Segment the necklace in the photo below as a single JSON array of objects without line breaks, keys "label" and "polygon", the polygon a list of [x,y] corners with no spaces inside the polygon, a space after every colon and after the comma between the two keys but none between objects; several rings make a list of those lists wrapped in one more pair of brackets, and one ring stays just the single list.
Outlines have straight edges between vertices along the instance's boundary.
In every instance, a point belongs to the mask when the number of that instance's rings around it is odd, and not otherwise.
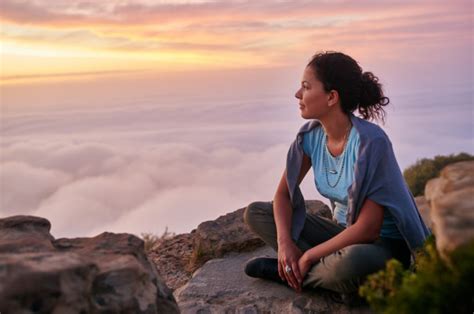
[{"label": "necklace", "polygon": [[[336,157],[335,156],[336,162],[336,169],[328,170],[328,155],[330,155],[329,148],[328,150],[327,143],[327,139],[328,137],[326,132],[325,131],[326,134],[324,139],[324,143],[325,151],[323,155],[323,162],[324,164],[327,183],[332,188],[336,187],[339,182],[343,172],[346,148],[348,141],[348,137],[350,133],[351,127],[352,129],[352,124],[351,124],[348,129],[349,129],[346,133],[344,140],[344,145],[342,154]],[[328,173],[335,174],[339,173],[339,175],[335,184],[333,185],[330,184],[329,179]],[[340,161],[341,165],[341,168],[337,172],[338,165]]]}]

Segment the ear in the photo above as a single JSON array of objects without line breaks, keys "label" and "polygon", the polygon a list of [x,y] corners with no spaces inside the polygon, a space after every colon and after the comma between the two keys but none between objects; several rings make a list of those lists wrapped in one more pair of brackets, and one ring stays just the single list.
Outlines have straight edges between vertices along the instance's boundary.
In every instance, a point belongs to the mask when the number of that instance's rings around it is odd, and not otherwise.
[{"label": "ear", "polygon": [[335,105],[339,102],[339,95],[337,91],[335,90],[331,90],[328,94],[328,106],[331,107]]}]

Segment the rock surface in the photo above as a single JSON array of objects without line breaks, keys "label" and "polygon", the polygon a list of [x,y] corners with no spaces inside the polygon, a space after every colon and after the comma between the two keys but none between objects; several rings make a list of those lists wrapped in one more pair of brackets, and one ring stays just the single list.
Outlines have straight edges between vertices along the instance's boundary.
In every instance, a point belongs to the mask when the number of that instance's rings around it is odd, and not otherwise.
[{"label": "rock surface", "polygon": [[193,241],[194,233],[187,233],[185,234],[180,234],[161,242],[152,248],[148,254],[150,258],[155,264],[158,270],[158,271],[165,281],[168,287],[173,290],[183,285],[191,278],[192,274],[189,265],[193,251]]},{"label": "rock surface", "polygon": [[419,197],[415,197],[415,202],[422,218],[425,224],[428,228],[432,228],[431,213],[430,203],[426,200],[425,196],[417,196]]},{"label": "rock surface", "polygon": [[446,258],[446,253],[450,252],[460,246],[474,240],[474,161],[463,161],[446,166],[441,172],[440,177],[429,181],[425,187],[425,196],[431,207],[431,218],[436,239],[437,250]]},{"label": "rock surface", "polygon": [[[219,217],[215,220],[203,222],[194,230],[190,233],[177,235],[165,241],[159,243],[149,251],[149,256],[155,263],[159,272],[165,280],[167,285],[173,290],[185,284],[191,277],[192,273],[210,259],[222,257],[229,252],[249,252],[266,244],[252,232],[243,221],[243,213],[246,208],[242,208],[230,213]],[[316,200],[306,201],[307,212],[317,214],[331,218],[331,213],[329,207],[322,202]]]},{"label": "rock surface", "polygon": [[0,219],[0,313],[97,313],[101,312],[118,313],[178,313],[179,309],[171,293],[158,274],[154,265],[150,263],[144,251],[143,240],[129,234],[103,233],[93,238],[59,239],[55,240],[49,232],[50,222],[44,218],[29,216],[13,216]]},{"label": "rock surface", "polygon": [[[194,239],[194,249],[191,262],[195,267],[193,270],[200,266],[207,260],[220,257],[229,252],[240,252],[251,251],[266,244],[250,230],[243,220],[243,215],[245,207],[231,213],[221,216],[217,220],[203,222],[198,227]],[[332,216],[328,206],[321,202],[312,200],[305,202],[307,212],[321,215],[329,218]]]},{"label": "rock surface", "polygon": [[266,246],[254,251],[236,254],[232,253],[225,257],[208,261],[196,272],[188,283],[174,292],[182,313],[319,313],[372,313],[367,306],[350,309],[344,305],[333,301],[327,292],[311,290],[306,290],[299,294],[290,288],[283,285],[260,279],[252,278],[245,275],[244,268],[246,261],[256,256],[263,256],[276,257],[275,253],[270,247]]},{"label": "rock surface", "polygon": [[[275,252],[250,231],[243,221],[243,211],[246,209],[242,208],[231,213],[221,216],[214,221],[208,221],[201,224],[189,234],[180,234],[160,243],[151,249],[149,256],[155,262],[160,273],[172,289],[176,289],[174,293],[182,313],[371,313],[367,306],[350,310],[347,306],[333,301],[328,292],[309,290],[299,295],[290,288],[274,283],[248,277],[244,272],[244,264],[251,258],[255,256],[275,256]],[[331,212],[325,204],[319,201],[306,201],[307,211],[327,217],[331,217]],[[198,268],[191,277],[192,270]],[[197,254],[202,259],[195,259]]]}]

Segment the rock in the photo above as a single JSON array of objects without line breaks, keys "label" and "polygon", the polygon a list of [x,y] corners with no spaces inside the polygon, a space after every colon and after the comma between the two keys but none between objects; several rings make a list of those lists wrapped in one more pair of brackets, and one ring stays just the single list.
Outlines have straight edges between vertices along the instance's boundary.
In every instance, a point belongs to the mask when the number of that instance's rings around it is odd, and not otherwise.
[{"label": "rock", "polygon": [[6,219],[0,219],[0,253],[6,253],[37,252],[52,251],[55,249],[52,243],[54,239],[50,233],[51,225],[49,221],[41,217],[27,216],[13,216]]},{"label": "rock", "polygon": [[424,196],[427,202],[431,203],[432,200],[438,196],[443,194],[441,180],[440,178],[435,178],[431,179],[426,183],[425,188]]},{"label": "rock", "polygon": [[[170,291],[163,282],[156,270],[154,264],[150,262],[144,251],[143,240],[129,234],[104,233],[92,238],[60,239],[56,240],[49,234],[50,224],[46,219],[30,216],[14,216],[0,219],[0,313],[34,312],[49,313],[129,312],[138,313],[178,313],[179,309]],[[15,247],[21,244],[21,248]]]},{"label": "rock", "polygon": [[436,242],[437,248],[441,255],[446,259],[448,253],[461,246],[474,240],[474,161],[462,161],[446,166],[441,172],[440,177],[429,181],[425,187],[425,191],[426,199],[430,201],[431,213],[431,220],[433,224],[433,230],[436,237]]},{"label": "rock", "polygon": [[306,211],[309,213],[316,214],[327,218],[332,219],[332,213],[330,209],[327,205],[322,202],[318,200],[307,200],[306,202],[305,200]]},{"label": "rock", "polygon": [[249,259],[256,256],[265,256],[276,257],[275,251],[266,246],[252,252],[232,253],[222,258],[210,260],[195,272],[191,280],[184,286],[176,290],[174,294],[182,313],[372,313],[367,306],[354,309],[350,309],[346,306],[332,301],[328,294],[321,291],[307,290],[299,294],[290,288],[280,284],[260,279],[252,278],[245,275],[244,266]]},{"label": "rock", "polygon": [[[250,230],[243,220],[244,207],[231,213],[218,217],[216,220],[203,222],[198,227],[194,239],[194,248],[190,263],[190,272],[196,269],[208,260],[224,256],[227,252],[240,252],[251,251],[266,244]],[[329,207],[320,201],[312,200],[305,203],[308,212],[321,215],[330,218],[332,217]]]},{"label": "rock", "polygon": [[216,220],[203,222],[198,226],[194,237],[193,252],[191,259],[191,270],[195,270],[208,260],[220,257],[229,252],[234,252],[251,251],[266,244],[250,230],[243,220],[243,213],[246,208],[241,209],[219,217]]},{"label": "rock", "polygon": [[167,286],[172,290],[184,285],[191,277],[192,273],[189,266],[193,250],[193,246],[194,232],[192,233],[180,234],[160,242],[160,243],[152,248],[148,254],[149,258],[154,262],[158,270],[158,271],[165,281]]},{"label": "rock", "polygon": [[[183,313],[220,313],[226,311],[232,313],[253,313],[270,312],[274,310],[278,313],[306,313],[308,309],[331,313],[336,312],[347,313],[347,308],[334,302],[320,293],[308,293],[305,298],[295,298],[295,293],[290,289],[260,280],[255,280],[246,276],[243,272],[243,263],[253,256],[258,256],[262,254],[261,248],[266,244],[252,232],[243,221],[243,215],[244,207],[231,213],[219,217],[215,220],[203,222],[189,234],[180,234],[159,243],[150,250],[149,257],[154,261],[169,287],[176,289],[174,294],[182,296],[178,303]],[[319,201],[306,201],[306,207],[308,212],[331,218],[332,214],[328,206]],[[217,265],[218,269],[206,270],[213,265]],[[194,275],[191,280],[192,271],[197,269]],[[272,249],[266,248],[267,252]],[[276,302],[277,297],[280,301]]]},{"label": "rock", "polygon": [[428,228],[432,227],[430,203],[426,200],[425,196],[417,196],[419,197],[415,197],[415,202],[422,218],[425,224]]},{"label": "rock", "polygon": [[0,313],[50,313],[55,312],[88,313],[92,308],[92,293],[85,293],[92,290],[92,284],[99,271],[95,263],[89,262],[78,254],[74,253],[59,254],[55,252],[31,253],[0,254]]},{"label": "rock", "polygon": [[[231,213],[219,217],[215,220],[201,223],[198,228],[187,234],[180,234],[160,242],[156,246],[152,248],[148,254],[151,260],[155,263],[158,270],[165,280],[168,287],[173,290],[185,284],[191,277],[192,273],[210,259],[222,257],[229,252],[244,252],[254,250],[266,244],[252,232],[243,221],[243,215],[244,207]],[[317,200],[306,201],[307,212],[321,215],[325,217],[331,218],[332,214],[328,206],[322,202]]]}]

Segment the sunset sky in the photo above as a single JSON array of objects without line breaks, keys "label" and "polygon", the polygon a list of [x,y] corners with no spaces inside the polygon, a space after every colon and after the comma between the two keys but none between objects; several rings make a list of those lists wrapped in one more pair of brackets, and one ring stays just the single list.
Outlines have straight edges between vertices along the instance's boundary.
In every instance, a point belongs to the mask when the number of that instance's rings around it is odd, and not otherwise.
[{"label": "sunset sky", "polygon": [[401,62],[418,65],[439,63],[442,59],[466,59],[472,52],[472,1],[226,1],[180,1],[122,0],[112,1],[62,0],[46,0],[24,1],[2,0],[0,14],[2,26],[0,36],[2,43],[2,79],[63,74],[96,73],[115,71],[217,69],[298,65],[309,57],[307,53],[319,50],[347,50],[358,60],[381,66],[396,66]]},{"label": "sunset sky", "polygon": [[[271,201],[285,165],[286,153],[300,126],[307,121],[301,118],[295,93],[299,86],[304,67],[315,52],[333,50],[344,52],[357,60],[363,69],[378,76],[390,101],[385,125],[381,125],[390,137],[401,171],[422,158],[466,152],[474,154],[473,1],[387,1],[375,0],[345,1],[224,1],[38,0],[24,1],[0,0],[0,217],[22,214],[44,217],[51,221],[53,236],[92,236],[104,231],[160,234],[168,227],[171,232],[188,232],[202,222],[236,210],[258,200]],[[316,192],[312,174],[308,174],[302,184],[304,197],[330,203]]]}]

